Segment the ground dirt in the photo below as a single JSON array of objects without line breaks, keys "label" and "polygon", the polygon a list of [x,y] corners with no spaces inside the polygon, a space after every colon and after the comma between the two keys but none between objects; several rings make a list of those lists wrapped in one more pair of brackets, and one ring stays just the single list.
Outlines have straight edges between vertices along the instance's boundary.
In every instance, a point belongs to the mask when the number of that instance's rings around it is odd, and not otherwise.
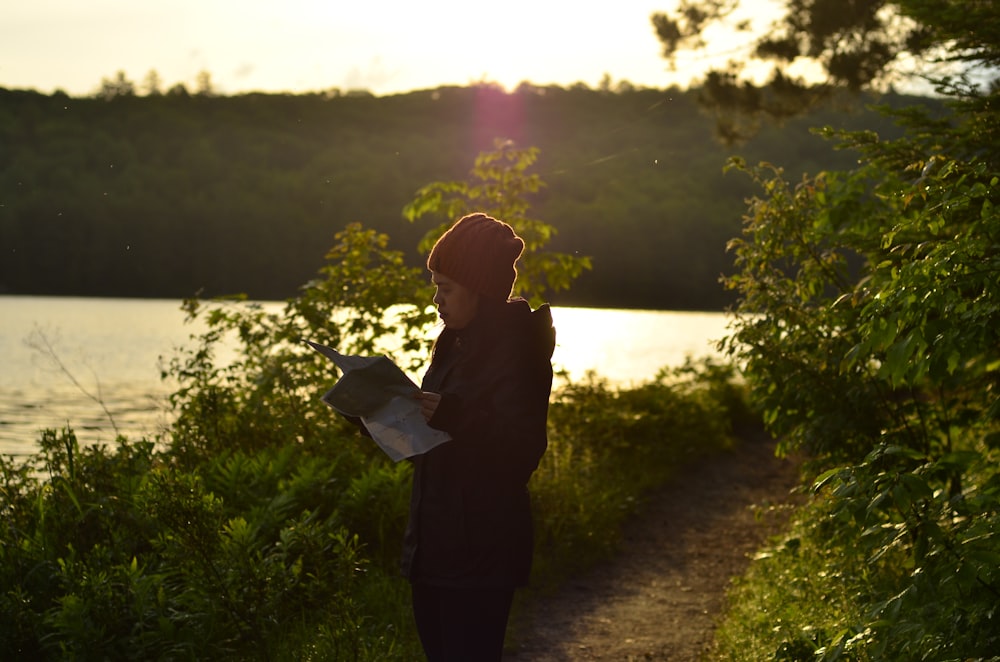
[{"label": "ground dirt", "polygon": [[506,659],[512,662],[570,662],[594,660],[695,662],[703,659],[712,644],[714,630],[726,604],[726,592],[733,578],[744,573],[754,552],[785,525],[793,504],[800,500],[791,491],[798,482],[798,462],[774,457],[774,440],[754,435],[720,456],[697,462],[647,501],[639,514],[626,526],[618,553],[609,561],[572,580],[555,593],[531,601],[510,626]]}]

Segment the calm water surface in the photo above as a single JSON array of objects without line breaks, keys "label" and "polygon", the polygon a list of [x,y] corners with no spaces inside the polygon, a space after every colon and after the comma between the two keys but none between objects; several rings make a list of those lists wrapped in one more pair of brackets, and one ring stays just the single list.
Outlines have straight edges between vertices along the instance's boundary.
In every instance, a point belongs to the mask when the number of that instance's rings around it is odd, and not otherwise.
[{"label": "calm water surface", "polygon": [[[72,426],[82,443],[113,441],[116,433],[98,400],[109,409],[118,431],[132,438],[157,435],[170,423],[165,404],[173,385],[161,380],[159,366],[175,354],[199,328],[185,323],[179,300],[167,300],[0,296],[0,454],[21,454],[32,451],[40,429]],[[682,364],[686,356],[715,355],[714,342],[726,334],[727,317],[719,313],[662,312],[557,307],[552,310],[557,330],[557,346],[553,359],[554,368],[567,370],[574,380],[591,370],[617,384],[639,383],[652,378],[661,367]]]}]

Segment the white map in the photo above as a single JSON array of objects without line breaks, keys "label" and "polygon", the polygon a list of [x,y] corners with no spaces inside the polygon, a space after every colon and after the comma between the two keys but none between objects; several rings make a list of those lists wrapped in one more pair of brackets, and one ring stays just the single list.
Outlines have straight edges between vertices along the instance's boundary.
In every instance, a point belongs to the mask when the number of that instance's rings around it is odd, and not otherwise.
[{"label": "white map", "polygon": [[358,417],[379,447],[395,462],[424,453],[452,438],[446,433],[429,427],[421,414],[419,399],[415,397],[421,389],[387,356],[360,356],[344,355],[325,345],[306,341],[312,348],[331,359],[342,372],[342,376],[333,387],[321,397],[323,402],[345,416]]}]

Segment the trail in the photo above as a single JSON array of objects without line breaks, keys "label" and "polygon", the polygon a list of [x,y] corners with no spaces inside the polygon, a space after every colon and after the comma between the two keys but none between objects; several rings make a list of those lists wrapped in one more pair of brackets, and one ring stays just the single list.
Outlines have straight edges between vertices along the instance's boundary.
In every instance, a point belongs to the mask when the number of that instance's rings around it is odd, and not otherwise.
[{"label": "trail", "polygon": [[512,662],[575,662],[591,660],[697,662],[710,647],[731,580],[745,571],[754,552],[785,523],[796,498],[791,492],[798,480],[798,463],[774,457],[774,441],[765,437],[742,441],[734,450],[686,469],[671,484],[650,498],[641,514],[626,526],[620,549],[614,558],[570,582],[555,594],[537,600],[512,626],[508,651],[503,658]]}]

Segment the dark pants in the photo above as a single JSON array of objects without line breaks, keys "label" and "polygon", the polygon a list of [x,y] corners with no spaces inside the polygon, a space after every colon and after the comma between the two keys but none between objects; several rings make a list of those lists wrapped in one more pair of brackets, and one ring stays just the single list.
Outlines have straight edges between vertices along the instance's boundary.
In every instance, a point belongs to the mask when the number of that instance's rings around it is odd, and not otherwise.
[{"label": "dark pants", "polygon": [[504,638],[513,596],[513,588],[491,589],[468,589],[440,587],[414,583],[412,587],[413,611],[420,639],[429,662],[500,662],[502,655]]}]

